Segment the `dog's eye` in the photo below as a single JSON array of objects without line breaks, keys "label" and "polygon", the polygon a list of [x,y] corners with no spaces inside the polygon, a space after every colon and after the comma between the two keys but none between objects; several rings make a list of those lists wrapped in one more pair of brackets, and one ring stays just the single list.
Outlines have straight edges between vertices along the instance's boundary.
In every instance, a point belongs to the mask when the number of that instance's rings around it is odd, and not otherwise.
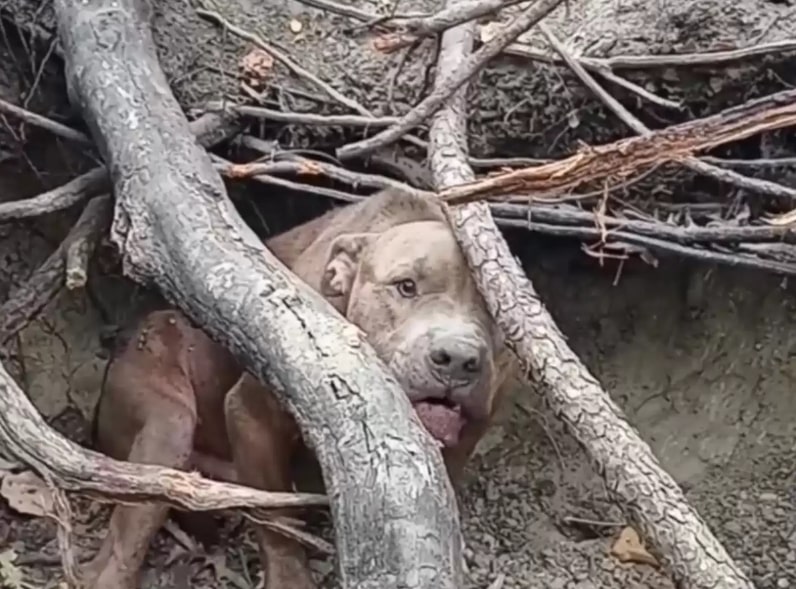
[{"label": "dog's eye", "polygon": [[405,279],[397,282],[396,287],[400,295],[405,298],[412,298],[416,296],[417,292],[417,288],[416,284],[413,280],[409,279]]}]

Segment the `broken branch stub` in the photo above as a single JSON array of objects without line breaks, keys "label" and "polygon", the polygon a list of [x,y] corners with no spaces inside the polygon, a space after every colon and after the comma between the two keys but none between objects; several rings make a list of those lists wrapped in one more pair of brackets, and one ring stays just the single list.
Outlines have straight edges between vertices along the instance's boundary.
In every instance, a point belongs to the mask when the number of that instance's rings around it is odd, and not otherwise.
[{"label": "broken branch stub", "polygon": [[[478,288],[506,338],[507,343],[515,352],[526,377],[543,389],[548,405],[590,457],[599,473],[604,477],[609,493],[659,556],[662,563],[679,586],[695,589],[751,589],[753,585],[686,500],[679,486],[660,465],[649,447],[628,423],[622,412],[570,348],[497,228],[486,202],[445,208],[454,231],[474,275]],[[437,190],[441,190],[472,182],[474,175],[466,162],[466,86],[458,90],[451,103],[433,115],[430,124],[430,162]],[[474,24],[466,23],[444,32],[436,72],[453,70],[472,48]]]},{"label": "broken branch stub", "polygon": [[409,586],[439,589],[457,589],[462,586],[462,550],[456,501],[440,455],[415,416],[403,391],[367,342],[350,336],[349,325],[325,300],[294,277],[265,247],[237,215],[208,156],[196,143],[158,63],[143,1],[119,0],[111,10],[100,0],[57,0],[55,4],[68,84],[111,171],[117,205],[111,236],[122,250],[124,271],[138,282],[157,286],[166,297],[236,355],[253,374],[270,385],[296,419],[305,438],[318,457],[332,504],[341,581],[345,587],[384,589]]}]

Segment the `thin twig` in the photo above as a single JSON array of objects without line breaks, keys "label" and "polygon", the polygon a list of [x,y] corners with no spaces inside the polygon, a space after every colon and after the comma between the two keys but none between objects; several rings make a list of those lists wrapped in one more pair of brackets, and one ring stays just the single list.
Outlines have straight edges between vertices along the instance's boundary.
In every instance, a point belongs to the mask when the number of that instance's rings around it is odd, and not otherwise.
[{"label": "thin twig", "polygon": [[84,134],[69,127],[6,101],[0,99],[0,113],[9,115],[71,141],[75,142],[86,147],[94,147],[93,141]]},{"label": "thin twig", "polygon": [[293,174],[299,176],[315,176],[322,175],[334,180],[346,183],[355,188],[363,187],[379,189],[395,188],[407,193],[430,195],[431,193],[416,189],[402,182],[384,176],[351,171],[334,165],[305,158],[299,156],[287,155],[287,160],[264,163],[251,163],[247,164],[217,163],[216,168],[222,175],[230,179],[249,178],[262,175],[283,174]]},{"label": "thin twig", "polygon": [[216,12],[199,8],[195,12],[200,16],[212,21],[228,30],[237,36],[254,44],[271,55],[282,63],[295,74],[311,82],[330,96],[352,110],[364,116],[372,116],[372,113],[357,102],[345,96],[330,85],[298,64],[284,53],[266,42],[260,37],[233,24]]},{"label": "thin twig", "polygon": [[109,195],[97,197],[89,202],[75,225],[60,245],[34,273],[28,282],[10,293],[8,299],[0,308],[0,346],[4,344],[19,331],[52,300],[64,284],[66,266],[66,254],[72,245],[79,242],[95,242],[101,232],[107,229],[110,221],[112,209],[112,201]]},{"label": "thin twig", "polygon": [[401,117],[400,122],[369,138],[344,146],[337,151],[337,156],[342,160],[360,157],[393,142],[428,118],[466,82],[479,71],[506,46],[524,32],[536,24],[556,7],[562,0],[540,0],[529,8],[522,12],[516,19],[505,26],[488,42],[477,51],[468,55],[456,69],[436,84],[432,93],[408,113]]},{"label": "thin twig", "polygon": [[409,33],[383,37],[376,42],[377,48],[385,52],[393,52],[416,42],[425,37],[436,35],[462,23],[474,20],[490,14],[496,13],[503,9],[519,3],[526,0],[467,0],[464,4],[453,7],[445,7],[433,15],[418,17],[394,17],[378,24],[395,26]]},{"label": "thin twig", "polygon": [[716,263],[733,267],[740,267],[765,271],[790,276],[796,275],[796,265],[765,260],[760,258],[747,255],[725,253],[671,242],[635,234],[620,230],[604,232],[599,228],[593,227],[572,227],[539,223],[528,224],[520,220],[501,219],[501,226],[523,228],[555,236],[583,239],[597,239],[599,244],[628,244],[644,247],[662,254],[675,255],[712,263]]},{"label": "thin twig", "polygon": [[[640,135],[649,135],[650,129],[600,86],[578,61],[574,59],[564,46],[544,23],[540,23],[539,28],[553,48],[562,58],[582,82],[615,114],[633,130]],[[681,162],[692,170],[709,176],[715,179],[771,196],[782,197],[796,199],[796,190],[771,181],[746,177],[734,171],[717,168],[692,156],[687,156]]]},{"label": "thin twig", "polygon": [[[790,53],[796,51],[796,39],[788,39],[779,41],[754,45],[750,47],[731,50],[698,52],[681,54],[643,55],[618,55],[604,58],[586,57],[579,57],[580,63],[586,68],[597,73],[608,70],[706,66],[728,63],[766,55],[774,53]],[[513,43],[506,48],[504,52],[508,54],[553,64],[562,64],[563,60],[547,54],[523,43]]]},{"label": "thin twig", "polygon": [[206,112],[218,112],[222,111],[235,112],[243,116],[284,123],[301,124],[320,126],[344,126],[382,128],[395,124],[399,121],[399,117],[389,116],[379,117],[368,115],[324,115],[313,113],[307,113],[285,112],[258,106],[223,104],[217,100],[207,103]]}]

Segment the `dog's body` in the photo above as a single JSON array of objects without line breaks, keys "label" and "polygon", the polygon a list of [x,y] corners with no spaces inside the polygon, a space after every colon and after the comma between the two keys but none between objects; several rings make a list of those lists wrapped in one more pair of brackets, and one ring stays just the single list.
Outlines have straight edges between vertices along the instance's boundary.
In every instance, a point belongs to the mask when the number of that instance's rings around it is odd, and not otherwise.
[{"label": "dog's body", "polygon": [[[428,430],[439,441],[451,477],[455,482],[490,421],[515,362],[504,347],[438,203],[426,198],[386,191],[357,204],[335,210],[266,242],[274,255],[360,329],[382,359],[393,370]],[[294,482],[291,472],[297,455],[305,452],[296,423],[267,388],[241,369],[231,354],[173,309],[149,314],[110,363],[97,413],[96,434],[97,449],[117,459],[199,470],[209,476],[273,491],[292,491]],[[149,542],[166,517],[167,508],[158,504],[116,508],[105,543],[89,570],[93,589],[133,589]],[[266,589],[309,589],[314,588],[302,546],[283,536],[261,527],[257,530],[266,572]]]}]

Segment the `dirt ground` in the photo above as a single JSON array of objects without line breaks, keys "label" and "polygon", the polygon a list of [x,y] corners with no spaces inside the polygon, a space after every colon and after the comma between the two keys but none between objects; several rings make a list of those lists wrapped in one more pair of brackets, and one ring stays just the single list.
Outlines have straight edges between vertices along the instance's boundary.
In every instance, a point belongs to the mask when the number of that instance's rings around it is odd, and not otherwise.
[{"label": "dirt ground", "polygon": [[[575,349],[625,411],[717,535],[762,589],[796,587],[796,405],[792,399],[796,376],[796,303],[793,285],[771,276],[663,261],[660,267],[627,269],[617,278],[615,263],[602,268],[569,242],[542,240],[520,233],[511,235],[511,243]],[[606,500],[604,488],[579,449],[548,414],[534,391],[519,388],[496,426],[484,440],[469,471],[462,497],[469,588],[484,588],[501,576],[505,588],[586,588],[590,587],[671,588],[672,583],[650,566],[619,564],[608,552],[623,520],[620,511]],[[119,279],[103,278],[94,282],[93,296],[60,297],[22,334],[20,382],[57,427],[79,440],[85,440],[85,417],[90,416],[104,362],[98,335],[100,324],[119,321],[143,300]],[[212,586],[257,587],[260,567],[248,528],[236,515],[226,520],[227,538],[220,546],[204,547],[174,527],[161,533],[149,557],[143,588],[174,588]],[[55,587],[60,579],[53,524],[19,516],[0,501],[0,552],[11,547],[31,587]],[[75,501],[75,540],[80,558],[89,558],[97,546],[107,510],[83,501]],[[0,232],[0,252],[31,251],[48,246],[29,232],[6,228]],[[334,587],[331,561],[313,563],[326,585]],[[104,319],[96,303],[114,298],[117,317]]]}]

